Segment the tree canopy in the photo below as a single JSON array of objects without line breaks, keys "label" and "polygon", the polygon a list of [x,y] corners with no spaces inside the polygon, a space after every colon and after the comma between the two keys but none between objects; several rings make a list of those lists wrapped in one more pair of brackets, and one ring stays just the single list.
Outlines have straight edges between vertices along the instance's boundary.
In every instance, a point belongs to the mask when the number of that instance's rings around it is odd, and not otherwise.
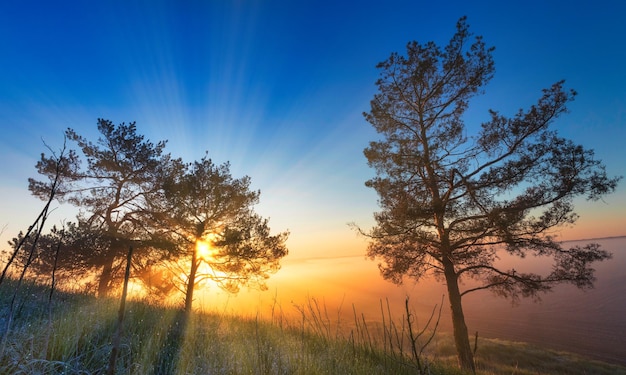
[{"label": "tree canopy", "polygon": [[[383,139],[371,143],[364,153],[376,176],[365,183],[377,192],[381,210],[374,215],[376,224],[370,231],[362,231],[371,239],[367,251],[370,258],[380,260],[380,270],[385,278],[400,284],[405,276],[417,280],[432,273],[446,282],[451,309],[456,346],[461,366],[473,370],[474,366],[461,301],[462,295],[486,288],[501,296],[516,299],[529,296],[536,297],[559,283],[570,283],[582,288],[592,287],[594,279],[591,263],[611,257],[596,244],[567,249],[554,235],[554,229],[574,223],[578,217],[574,211],[573,199],[581,195],[593,201],[614,190],[619,179],[607,176],[604,166],[594,156],[594,152],[561,137],[554,128],[555,120],[565,113],[576,92],[565,89],[563,80],[544,90],[536,104],[509,117],[492,110],[476,135],[469,135],[463,119],[471,98],[482,92],[494,73],[493,48],[487,47],[481,37],[472,37],[464,17],[457,24],[456,32],[447,45],[440,47],[433,42],[422,44],[411,42],[407,44],[406,55],[395,53],[377,66],[381,74],[376,83],[378,90],[365,117]],[[496,263],[500,250],[521,258],[529,254],[553,259],[552,273],[543,275],[499,268]],[[461,280],[474,280],[465,290],[461,290]]]},{"label": "tree canopy", "polygon": [[189,311],[192,305],[194,287],[208,278],[227,291],[236,292],[243,285],[254,285],[264,288],[266,278],[280,268],[279,261],[288,254],[285,242],[288,236],[287,232],[271,235],[267,220],[255,213],[253,207],[259,200],[260,192],[250,190],[250,177],[232,178],[228,162],[217,166],[206,155],[201,160],[174,168],[168,178],[164,180],[162,200],[158,201],[160,207],[152,212],[159,212],[156,219],[171,230],[175,239],[187,250],[184,256],[176,260],[177,265],[182,259],[187,268],[181,273],[185,275],[185,307]]},{"label": "tree canopy", "polygon": [[[171,162],[170,154],[164,154],[165,140],[154,144],[138,134],[135,123],[114,125],[110,120],[98,119],[97,127],[100,135],[95,144],[69,127],[65,133],[66,139],[77,145],[79,151],[71,149],[61,174],[61,183],[56,195],[58,201],[71,203],[81,209],[78,217],[80,232],[85,240],[82,246],[79,241],[70,247],[77,256],[82,252],[80,265],[99,272],[97,290],[99,295],[105,296],[121,279],[121,268],[130,243],[135,243],[135,257],[155,259],[155,247],[161,247],[164,251],[156,253],[164,255],[173,248],[163,239],[158,239],[159,228],[151,227],[146,219],[146,204],[159,190],[159,182],[162,175],[162,168]],[[48,184],[29,178],[29,189],[34,195],[43,199],[48,195]],[[41,159],[36,166],[39,174],[50,177],[52,173],[53,160],[42,152]],[[88,247],[89,239],[94,236],[105,246]]]},{"label": "tree canopy", "polygon": [[[250,190],[250,177],[236,179],[231,176],[228,163],[216,166],[207,156],[188,165],[164,152],[165,140],[154,144],[138,134],[135,123],[115,125],[109,120],[98,119],[98,129],[101,135],[95,143],[69,128],[65,137],[78,146],[79,151],[70,150],[61,165],[61,172],[53,156],[42,155],[37,167],[38,173],[51,179],[59,175],[55,199],[76,205],[80,210],[76,223],[68,222],[63,229],[54,228],[50,233],[42,236],[35,252],[37,256],[31,267],[37,273],[51,272],[55,258],[52,249],[60,245],[58,273],[68,277],[97,272],[97,294],[104,296],[121,281],[121,272],[129,246],[133,247],[133,276],[144,282],[147,288],[162,294],[168,293],[177,285],[186,295],[186,308],[190,311],[194,287],[203,280],[212,279],[227,291],[236,292],[242,284],[264,287],[264,280],[280,267],[279,260],[287,254],[286,246],[287,232],[271,235],[267,220],[255,213],[253,207],[259,200],[260,192]],[[43,199],[49,196],[49,183],[29,178],[29,188],[33,194]],[[210,254],[199,254],[199,246],[211,246]],[[13,242],[15,246],[25,238],[20,234]],[[180,286],[174,281],[180,276],[186,285]]]}]

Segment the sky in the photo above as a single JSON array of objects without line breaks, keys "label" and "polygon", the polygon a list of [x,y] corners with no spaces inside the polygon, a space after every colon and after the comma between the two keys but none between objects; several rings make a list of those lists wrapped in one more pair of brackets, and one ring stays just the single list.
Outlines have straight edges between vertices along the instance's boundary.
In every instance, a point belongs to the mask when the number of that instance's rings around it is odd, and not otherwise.
[{"label": "sky", "polygon": [[[365,228],[373,225],[372,213],[378,209],[376,193],[363,184],[374,175],[361,151],[378,136],[362,115],[376,91],[377,65],[395,51],[402,53],[408,41],[446,43],[454,33],[456,21],[466,14],[471,31],[482,36],[487,44],[495,47],[496,73],[483,95],[472,101],[466,119],[469,133],[485,119],[490,108],[509,116],[537,101],[543,89],[562,79],[579,94],[567,114],[554,123],[560,134],[596,151],[596,157],[604,161],[609,175],[626,175],[626,48],[625,2],[619,1],[449,1],[442,5],[433,1],[145,1],[24,1],[0,1],[0,227],[2,244],[32,223],[43,205],[27,191],[27,178],[36,176],[35,164],[48,145],[57,151],[63,143],[63,131],[69,126],[93,141],[97,138],[96,120],[103,117],[116,123],[136,121],[138,132],[153,142],[168,140],[167,151],[190,162],[207,153],[216,163],[230,162],[233,177],[251,176],[252,188],[261,190],[261,201],[255,211],[269,219],[274,232],[289,230],[289,259],[365,255],[366,242],[347,225],[353,222]],[[563,240],[626,235],[626,189],[623,181],[615,193],[598,202],[577,201],[578,225],[562,230]],[[74,208],[56,205],[50,223],[73,217]]]}]

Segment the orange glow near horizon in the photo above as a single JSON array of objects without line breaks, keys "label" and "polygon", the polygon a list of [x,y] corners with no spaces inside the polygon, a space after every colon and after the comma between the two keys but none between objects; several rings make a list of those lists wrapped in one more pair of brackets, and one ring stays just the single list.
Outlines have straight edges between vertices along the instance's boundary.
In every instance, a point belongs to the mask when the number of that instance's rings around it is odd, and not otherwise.
[{"label": "orange glow near horizon", "polygon": [[[213,284],[198,289],[200,302],[198,306],[204,310],[228,311],[238,314],[265,312],[278,304],[282,312],[290,311],[297,314],[296,306],[302,306],[312,299],[322,299],[331,311],[341,308],[343,313],[352,314],[352,304],[359,312],[366,311],[373,316],[380,314],[380,300],[389,299],[393,306],[394,313],[401,315],[403,311],[403,303],[406,296],[411,296],[411,303],[421,315],[429,314],[433,307],[441,302],[442,295],[448,295],[444,283],[431,277],[426,277],[417,283],[407,279],[403,285],[397,286],[383,279],[377,267],[379,261],[367,259],[364,255],[309,258],[297,258],[287,257],[282,263],[281,269],[275,274],[271,275],[267,283],[268,291],[251,290],[244,288],[237,294],[233,295],[218,288],[212,288]],[[551,260],[543,257],[529,257],[522,259],[501,252],[498,265],[504,268],[512,267],[530,272],[546,273],[550,271],[552,264]],[[605,261],[596,266],[598,276],[603,275],[603,269],[612,267],[613,261]],[[352,253],[360,252],[365,253],[365,244],[352,248]],[[464,280],[462,287],[467,289],[472,284],[472,280]],[[498,302],[508,306],[511,301],[503,300]],[[488,297],[488,292],[474,294]],[[477,298],[473,294],[470,300]],[[443,303],[448,306],[447,300]]]},{"label": "orange glow near horizon", "polygon": [[141,282],[137,281],[131,279],[131,280],[128,281],[128,290],[127,288],[128,297],[132,299],[139,299],[143,298],[147,296],[147,292],[145,288]]}]

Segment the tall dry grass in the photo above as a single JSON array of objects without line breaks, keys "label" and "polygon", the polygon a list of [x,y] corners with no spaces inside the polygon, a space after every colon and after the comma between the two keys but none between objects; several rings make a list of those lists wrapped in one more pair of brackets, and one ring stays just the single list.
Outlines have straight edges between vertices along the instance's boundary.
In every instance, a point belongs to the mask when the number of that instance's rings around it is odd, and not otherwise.
[{"label": "tall dry grass", "polygon": [[[305,305],[293,307],[296,317],[284,313],[285,307],[274,305],[266,316],[259,314],[234,316],[215,312],[195,313],[185,320],[179,308],[161,306],[149,301],[132,301],[128,303],[115,368],[116,374],[417,374],[463,374],[456,367],[454,347],[450,337],[439,333],[433,336],[437,315],[436,309],[428,325],[429,317],[419,317],[423,324],[418,325],[407,304],[405,317],[392,317],[387,303],[380,302],[381,318],[377,323],[367,319],[352,306],[352,319],[347,321],[341,311],[329,311],[322,301],[311,298]],[[101,374],[107,369],[117,322],[119,301],[115,299],[96,299],[86,294],[56,292],[50,314],[47,309],[47,288],[27,283],[20,290],[11,331],[7,333],[7,346],[0,363],[0,374]],[[529,345],[480,339],[476,358],[479,374],[626,374],[626,368],[591,361],[569,354],[540,350]],[[6,297],[12,295],[13,282],[9,281],[0,286],[0,319],[6,319]]]},{"label": "tall dry grass", "polygon": [[[308,310],[301,310],[301,320],[288,318],[277,309],[269,316],[232,316],[216,313],[196,313],[187,318],[179,308],[161,306],[145,301],[132,301],[128,303],[115,369],[116,374],[383,374],[391,373],[411,374],[416,372],[415,364],[399,356],[393,356],[378,347],[373,337],[354,333],[344,336],[344,331],[330,326],[328,314],[321,312],[324,307],[311,300]],[[119,302],[115,299],[96,299],[84,294],[71,294],[58,292],[50,314],[45,307],[46,288],[30,284],[24,286],[18,295],[20,307],[15,315],[11,331],[7,333],[7,347],[0,361],[0,374],[98,374],[106,371],[115,337]],[[5,298],[11,291],[11,280],[0,289],[0,303],[4,304]],[[2,305],[0,319],[4,319],[6,309]],[[370,328],[359,322],[360,332]],[[50,327],[50,336],[46,338],[46,327]],[[337,321],[337,327],[342,326],[343,322]]]}]

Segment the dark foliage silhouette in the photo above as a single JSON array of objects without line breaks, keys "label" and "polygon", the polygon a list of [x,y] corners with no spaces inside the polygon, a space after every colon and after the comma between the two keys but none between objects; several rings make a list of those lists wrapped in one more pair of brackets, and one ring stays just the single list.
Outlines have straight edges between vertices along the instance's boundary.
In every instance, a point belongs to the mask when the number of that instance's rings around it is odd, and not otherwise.
[{"label": "dark foliage silhouette", "polygon": [[[444,280],[447,286],[459,363],[465,369],[474,370],[474,363],[462,306],[462,297],[470,292],[486,289],[515,301],[521,297],[536,297],[559,283],[569,283],[581,288],[592,287],[594,279],[592,263],[611,257],[596,244],[566,248],[553,237],[553,229],[576,222],[573,199],[580,196],[595,200],[614,190],[619,179],[608,177],[601,162],[595,159],[592,151],[561,137],[554,128],[555,120],[567,111],[567,103],[574,99],[575,91],[566,90],[562,81],[545,90],[536,104],[509,118],[493,110],[476,135],[469,136],[463,120],[470,99],[481,92],[494,73],[493,49],[486,46],[481,37],[473,38],[463,17],[457,24],[456,32],[447,45],[408,43],[406,55],[395,53],[379,65],[378,91],[365,118],[383,138],[371,143],[364,151],[370,167],[375,169],[377,175],[365,184],[378,192],[380,209],[375,215],[376,225],[369,231],[360,231],[371,238],[368,249],[369,258],[380,260],[380,270],[385,278],[400,284],[405,276],[417,280],[431,273]],[[499,250],[521,258],[529,255],[553,259],[552,273],[543,275],[499,268],[496,263]],[[463,290],[462,280],[473,281]]]}]

